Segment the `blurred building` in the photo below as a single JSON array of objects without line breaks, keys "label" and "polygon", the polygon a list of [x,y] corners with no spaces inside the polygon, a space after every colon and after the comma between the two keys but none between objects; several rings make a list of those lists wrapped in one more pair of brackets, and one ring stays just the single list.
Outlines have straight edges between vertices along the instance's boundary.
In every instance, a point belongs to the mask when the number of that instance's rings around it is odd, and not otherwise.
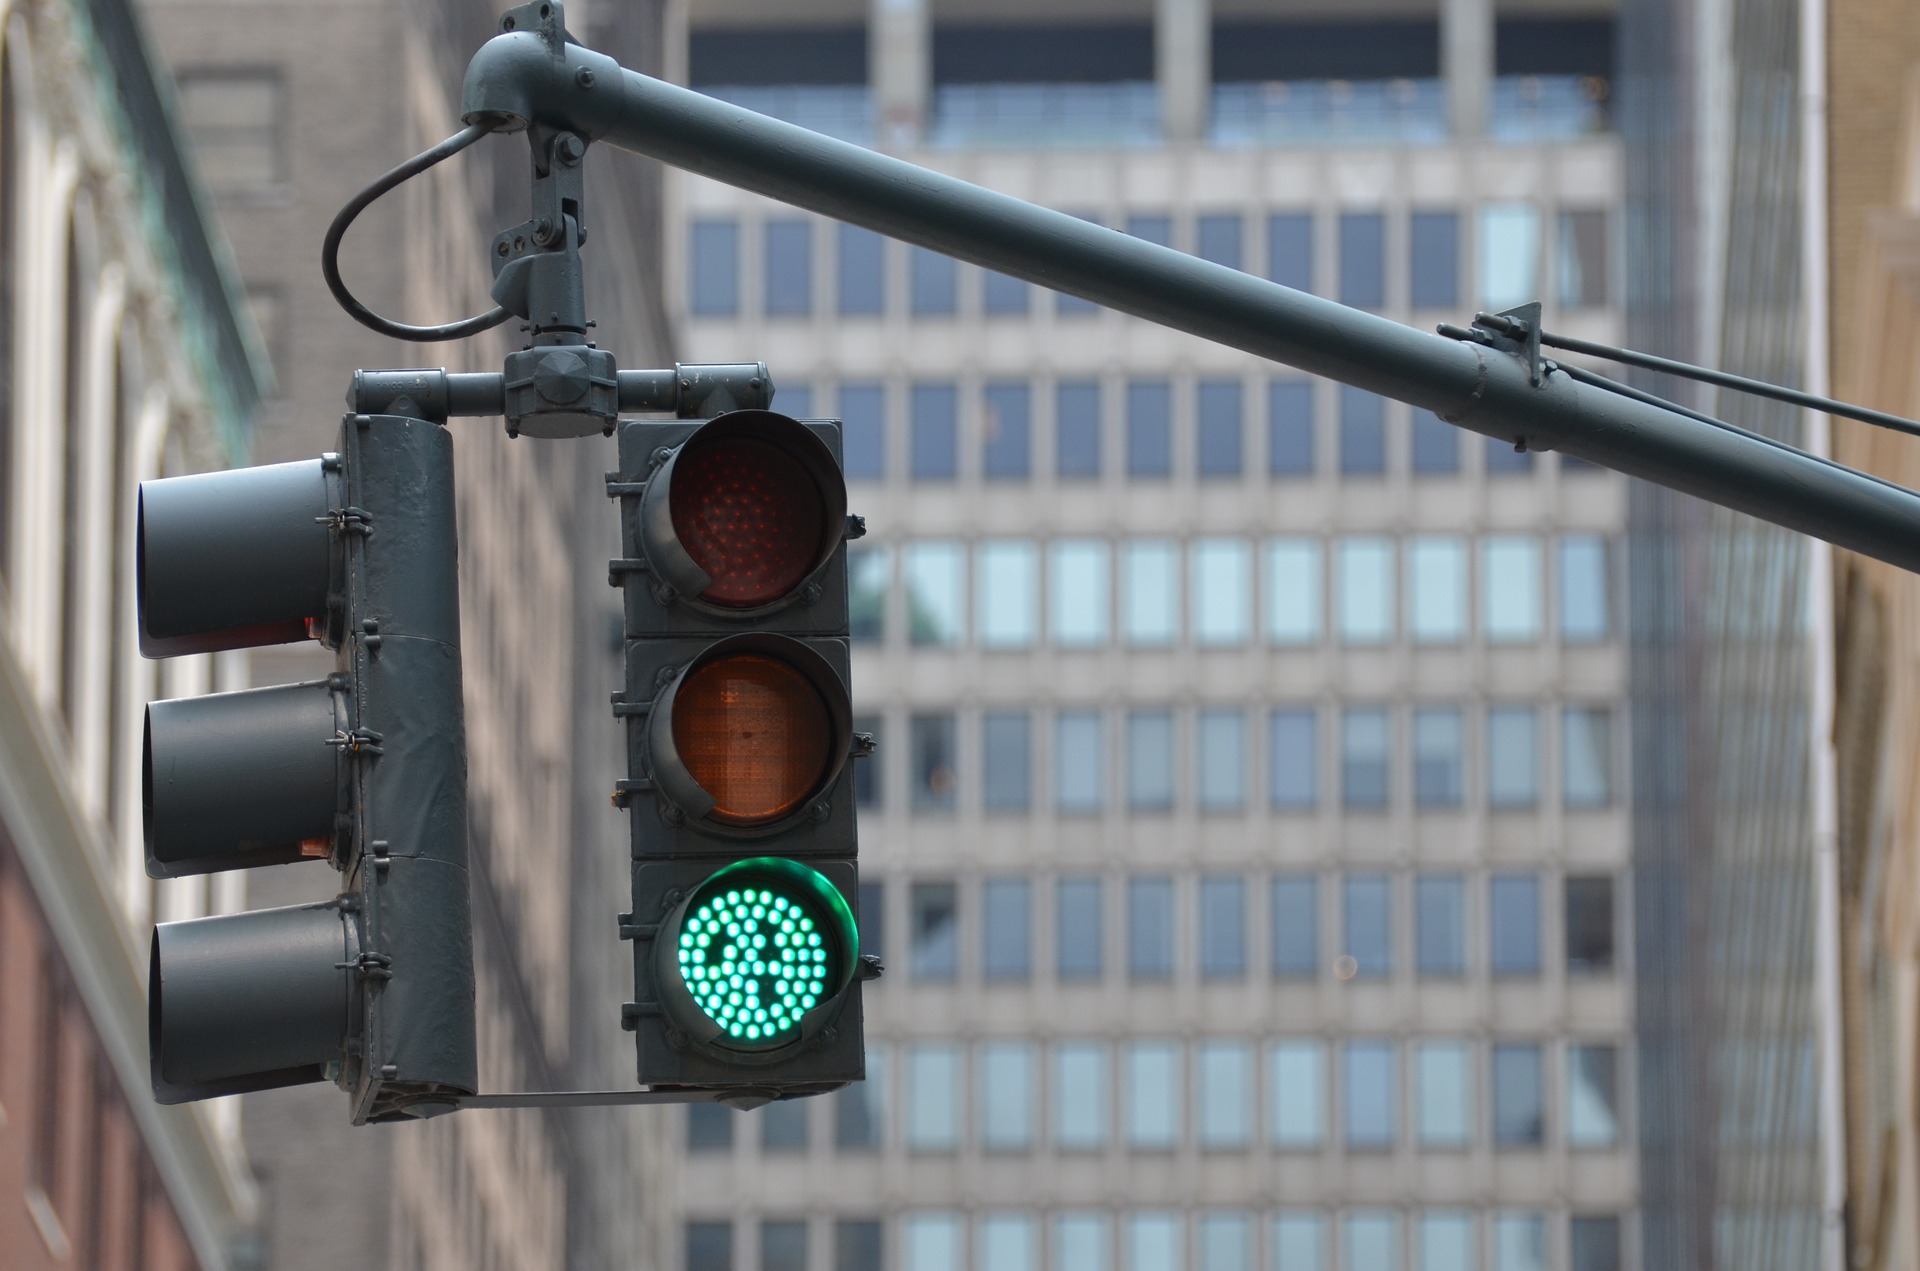
[{"label": "blurred building", "polygon": [[231,1102],[162,1108],[152,1101],[147,1063],[144,988],[150,922],[238,908],[238,889],[221,880],[149,881],[141,827],[142,710],[147,700],[245,685],[244,659],[198,656],[151,664],[138,656],[134,620],[133,507],[138,481],[239,463],[252,441],[257,399],[271,385],[218,228],[209,219],[167,109],[166,73],[151,60],[138,20],[123,0],[20,0],[0,8],[0,1263],[19,1271],[71,1267],[116,1271],[242,1267],[258,1202]]},{"label": "blurred building", "polygon": [[[890,968],[868,1000],[869,1081],[825,1101],[685,1113],[676,1265],[690,1271],[1139,1269],[1608,1271],[1686,1265],[1643,1257],[1625,566],[1628,483],[1568,459],[1493,446],[1404,407],[712,184],[676,176],[670,185],[670,293],[689,359],[767,359],[788,413],[844,418],[853,505],[873,531],[854,554],[856,709],[881,744],[862,772],[862,934]],[[1624,151],[1612,118],[1615,6],[1265,2],[708,0],[685,7],[674,67],[694,87],[1184,251],[1423,326],[1539,299],[1554,330],[1621,340]]]}]

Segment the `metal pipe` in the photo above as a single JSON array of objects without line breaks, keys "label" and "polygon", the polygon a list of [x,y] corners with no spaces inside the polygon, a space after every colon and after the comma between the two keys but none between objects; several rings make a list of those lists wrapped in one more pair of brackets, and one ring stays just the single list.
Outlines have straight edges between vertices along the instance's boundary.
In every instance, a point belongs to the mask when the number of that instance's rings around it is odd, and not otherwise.
[{"label": "metal pipe", "polygon": [[1920,495],[1827,463],[1551,373],[1536,387],[1525,362],[1507,353],[1434,335],[1027,203],[635,73],[575,44],[550,43],[534,30],[496,36],[475,55],[466,81],[464,118],[510,128],[534,120],[658,158],[690,171],[1164,325],[1431,410],[1444,421],[1530,449],[1556,449],[1920,572]]}]

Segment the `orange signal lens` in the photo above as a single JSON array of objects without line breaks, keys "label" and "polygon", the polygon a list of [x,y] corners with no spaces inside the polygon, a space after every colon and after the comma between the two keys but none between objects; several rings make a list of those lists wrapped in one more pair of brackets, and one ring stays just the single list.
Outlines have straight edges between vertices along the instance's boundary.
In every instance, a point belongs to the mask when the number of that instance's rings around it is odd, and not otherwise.
[{"label": "orange signal lens", "polygon": [[819,691],[805,676],[783,661],[756,653],[721,658],[695,670],[680,686],[672,706],[672,732],[676,750],[689,775],[716,803],[707,816],[721,824],[745,827],[764,825],[784,818],[815,793],[831,767],[832,727],[828,708]]}]

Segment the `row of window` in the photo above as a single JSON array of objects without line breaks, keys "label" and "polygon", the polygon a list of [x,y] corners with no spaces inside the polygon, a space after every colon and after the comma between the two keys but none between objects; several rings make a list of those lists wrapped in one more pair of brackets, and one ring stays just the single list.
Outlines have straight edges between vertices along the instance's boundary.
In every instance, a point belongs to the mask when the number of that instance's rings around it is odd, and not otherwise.
[{"label": "row of window", "polygon": [[[1204,706],[1190,713],[1156,706],[1125,710],[1065,709],[1039,714],[1026,709],[993,709],[965,717],[977,765],[961,763],[960,717],[952,712],[913,712],[905,718],[906,810],[917,816],[947,816],[965,808],[1003,817],[1047,810],[1061,816],[1168,813],[1187,808],[1218,815],[1245,813],[1259,796],[1255,782],[1263,779],[1266,808],[1275,813],[1305,813],[1330,805],[1361,814],[1410,807],[1416,810],[1531,810],[1553,799],[1570,812],[1608,808],[1616,803],[1616,735],[1609,706],[1498,703],[1485,705],[1346,706],[1327,713],[1312,705],[1276,706],[1253,720],[1242,706]],[[853,767],[854,795],[863,808],[888,806],[891,727],[884,715],[857,716],[855,727],[876,737],[876,752]],[[1544,784],[1543,773],[1556,774],[1554,787]],[[1338,727],[1323,729],[1323,713]]]},{"label": "row of window", "polygon": [[[1562,970],[1570,976],[1590,977],[1615,971],[1617,940],[1616,878],[1608,874],[1550,876],[1518,871],[1284,874],[1255,879],[1211,872],[1192,879],[1150,874],[1119,880],[1068,874],[1043,881],[997,874],[968,884],[942,878],[906,882],[906,971],[916,983],[955,982],[964,964],[976,967],[983,983],[1026,983],[1042,966],[1037,950],[1049,951],[1045,969],[1059,982],[1096,982],[1122,970],[1131,981],[1152,982],[1192,971],[1203,981],[1242,981],[1262,965],[1273,980],[1383,979],[1408,970],[1423,979],[1524,978]],[[863,946],[876,954],[890,949],[887,883],[869,881],[859,894]],[[1543,910],[1558,901],[1557,960],[1549,963]]]},{"label": "row of window", "polygon": [[[1612,1042],[1542,1042],[1434,1037],[1402,1042],[1377,1038],[1178,1041],[1167,1039],[1027,1041],[868,1043],[867,1078],[833,1096],[831,1142],[837,1151],[873,1151],[897,1145],[910,1152],[1168,1152],[1189,1146],[1205,1152],[1320,1151],[1336,1144],[1349,1152],[1497,1150],[1540,1150],[1552,1143],[1579,1150],[1616,1148],[1624,1135],[1620,1048]],[[772,1105],[744,1119],[758,1121],[760,1150],[773,1154],[807,1152],[813,1133],[806,1101]],[[741,1115],[716,1104],[689,1105],[688,1146],[699,1151],[730,1150]]]},{"label": "row of window", "polygon": [[[1157,377],[1116,380],[1068,377],[1046,386],[1017,379],[989,379],[977,385],[950,380],[916,381],[903,385],[863,381],[781,387],[774,399],[779,410],[797,418],[828,416],[842,420],[848,479],[948,482],[977,476],[988,481],[1025,480],[1042,474],[1066,483],[1094,480],[1118,472],[1138,481],[1190,477],[1211,481],[1258,473],[1283,481],[1325,475],[1371,479],[1404,472],[1420,478],[1524,475],[1535,471],[1534,455],[1490,438],[1471,445],[1468,435],[1426,410],[1412,409],[1403,421],[1401,408],[1372,392],[1323,380],[1204,377],[1196,382]],[[1568,457],[1562,471],[1598,471]]]},{"label": "row of window", "polygon": [[[1607,212],[1593,207],[1547,211],[1527,203],[1491,203],[1463,215],[1455,209],[1345,210],[1319,217],[1308,211],[1280,212],[1256,219],[1228,209],[1181,218],[1165,212],[1134,213],[1117,223],[1124,233],[1362,308],[1454,309],[1468,293],[1484,308],[1500,309],[1544,298],[1541,282],[1549,273],[1561,308],[1588,308],[1608,303],[1611,250]],[[754,223],[715,215],[694,219],[689,228],[687,309],[697,318],[729,318],[748,312],[775,318],[911,316],[932,319],[969,315],[1023,319],[1034,315],[1039,288],[995,272],[973,269],[925,248],[893,244],[870,230],[822,219],[776,215]],[[1099,312],[1087,301],[1056,294],[1054,312],[1063,318]],[[1466,280],[1468,226],[1473,229],[1472,280]],[[1084,221],[1101,222],[1099,214],[1078,213]]]},{"label": "row of window", "polygon": [[892,632],[915,646],[952,647],[969,642],[988,650],[1025,649],[1043,642],[1061,649],[1101,648],[1115,642],[1149,649],[1188,641],[1202,647],[1307,646],[1331,637],[1346,645],[1381,645],[1402,637],[1415,644],[1532,643],[1554,636],[1566,644],[1605,641],[1613,633],[1613,584],[1607,539],[1599,535],[1423,534],[1398,538],[1380,535],[1235,537],[1022,540],[925,540],[857,547],[849,552],[851,630],[855,641],[884,642]]}]

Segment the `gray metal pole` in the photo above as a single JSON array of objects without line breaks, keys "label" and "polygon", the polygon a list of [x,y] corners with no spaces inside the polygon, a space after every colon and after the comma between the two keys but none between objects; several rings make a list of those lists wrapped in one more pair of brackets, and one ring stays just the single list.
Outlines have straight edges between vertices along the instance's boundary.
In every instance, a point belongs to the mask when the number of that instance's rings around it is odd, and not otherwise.
[{"label": "gray metal pole", "polygon": [[1549,372],[1536,387],[1528,361],[1506,352],[1431,334],[1030,204],[626,70],[610,59],[529,29],[498,35],[478,52],[467,73],[463,118],[515,127],[534,121],[636,151],[693,172],[1298,368],[1428,409],[1449,423],[1530,449],[1558,450],[1920,572],[1920,495],[1825,461]]}]

